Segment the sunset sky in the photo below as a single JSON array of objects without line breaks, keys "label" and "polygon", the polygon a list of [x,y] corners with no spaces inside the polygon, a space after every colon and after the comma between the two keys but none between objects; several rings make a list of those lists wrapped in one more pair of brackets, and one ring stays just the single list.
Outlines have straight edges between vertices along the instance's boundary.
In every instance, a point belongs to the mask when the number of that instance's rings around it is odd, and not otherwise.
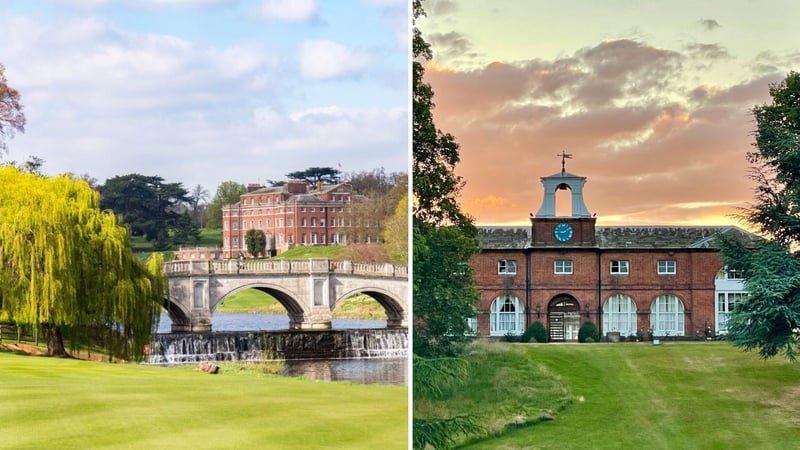
[{"label": "sunset sky", "polygon": [[24,161],[30,154],[45,159],[44,171],[48,176],[68,172],[91,175],[103,183],[107,178],[132,173],[162,176],[167,182],[182,182],[188,190],[200,183],[213,195],[220,182],[230,180],[244,184],[286,179],[285,174],[315,166],[329,166],[348,172],[385,168],[389,172],[408,172],[409,3],[403,0],[4,0],[0,2],[0,63],[5,65],[8,83],[20,92],[28,121],[25,132],[8,141],[9,154],[0,159]]},{"label": "sunset sky", "polygon": [[[456,170],[467,181],[461,197],[462,207],[481,224],[528,223],[529,212],[537,212],[543,198],[540,177],[560,172],[562,150],[575,156],[567,162],[566,171],[589,178],[585,188],[585,203],[601,225],[738,224],[730,215],[752,199],[752,185],[747,176],[746,152],[752,150],[752,106],[769,102],[769,84],[781,81],[791,69],[800,70],[800,1],[755,2],[747,0],[646,2],[634,1],[524,0],[470,1],[426,0],[423,5],[428,15],[416,23],[434,52],[434,60],[427,65],[426,79],[433,87],[437,127],[454,135],[461,146],[461,162]],[[566,197],[558,197],[559,212],[567,205]]]}]

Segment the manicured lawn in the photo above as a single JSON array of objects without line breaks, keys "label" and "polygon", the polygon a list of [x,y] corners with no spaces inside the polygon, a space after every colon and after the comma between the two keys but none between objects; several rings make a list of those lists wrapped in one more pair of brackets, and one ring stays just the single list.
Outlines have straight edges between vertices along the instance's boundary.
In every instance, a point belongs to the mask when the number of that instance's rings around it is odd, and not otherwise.
[{"label": "manicured lawn", "polygon": [[64,449],[109,448],[149,449],[252,448],[306,449],[323,448],[407,449],[407,387],[318,382],[267,375],[258,377],[229,373],[210,375],[185,367],[171,368],[124,364],[111,364],[18,355],[0,351],[0,448]]},{"label": "manicured lawn", "polygon": [[[483,344],[476,346],[470,359],[475,362],[474,380],[449,402],[463,402],[486,397],[482,411],[477,409],[477,402],[464,410],[486,418],[487,423],[519,423],[533,416],[538,407],[546,418],[548,409],[556,413],[553,420],[522,427],[509,427],[501,436],[484,440],[464,448],[487,449],[754,449],[758,448],[781,449],[797,448],[800,422],[796,407],[800,402],[800,365],[779,358],[763,362],[756,354],[742,352],[725,342],[668,343],[657,346],[647,343],[601,344]],[[531,401],[497,403],[495,397],[498,390],[512,397],[531,397]],[[529,391],[554,381],[551,392],[529,396]],[[567,389],[567,401],[559,398],[560,386]]]}]

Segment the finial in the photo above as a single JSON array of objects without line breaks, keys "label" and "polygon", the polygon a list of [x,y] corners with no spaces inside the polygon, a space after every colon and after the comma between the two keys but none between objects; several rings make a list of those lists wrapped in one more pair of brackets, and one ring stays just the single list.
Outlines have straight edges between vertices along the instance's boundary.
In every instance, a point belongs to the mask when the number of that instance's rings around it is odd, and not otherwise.
[{"label": "finial", "polygon": [[565,173],[565,160],[567,159],[571,159],[573,155],[572,154],[568,154],[564,151],[561,152],[563,153],[556,156],[560,156],[562,159],[562,170],[561,172],[563,176]]}]

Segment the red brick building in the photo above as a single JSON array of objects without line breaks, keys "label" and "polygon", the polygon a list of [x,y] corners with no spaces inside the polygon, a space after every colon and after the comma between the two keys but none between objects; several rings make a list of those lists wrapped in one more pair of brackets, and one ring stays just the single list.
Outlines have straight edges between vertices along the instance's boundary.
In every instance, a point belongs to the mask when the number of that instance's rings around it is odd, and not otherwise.
[{"label": "red brick building", "polygon": [[[651,330],[654,336],[701,336],[724,333],[727,317],[736,302],[746,295],[740,274],[724,269],[713,239],[719,234],[732,233],[745,240],[753,240],[755,236],[734,226],[702,227],[661,226],[637,227],[598,227],[586,208],[582,189],[587,179],[563,171],[541,179],[545,192],[542,205],[527,227],[479,226],[478,238],[482,252],[471,261],[481,298],[474,326],[479,336],[519,335],[532,323],[539,321],[548,329],[551,341],[576,341],[580,325],[587,321],[594,322],[603,337],[612,331],[622,336],[647,335]],[[558,190],[571,190],[572,214],[563,218],[555,215],[555,195]]]},{"label": "red brick building", "polygon": [[346,244],[348,239],[349,215],[352,198],[351,188],[348,183],[329,185],[318,184],[314,189],[305,181],[292,180],[287,182],[284,186],[266,187],[250,184],[246,194],[241,195],[238,203],[223,206],[222,211],[223,241],[222,246],[222,258],[234,258],[240,255],[248,255],[245,239],[246,231],[254,228],[263,230],[267,238],[267,247],[279,253],[295,245],[315,245]]}]

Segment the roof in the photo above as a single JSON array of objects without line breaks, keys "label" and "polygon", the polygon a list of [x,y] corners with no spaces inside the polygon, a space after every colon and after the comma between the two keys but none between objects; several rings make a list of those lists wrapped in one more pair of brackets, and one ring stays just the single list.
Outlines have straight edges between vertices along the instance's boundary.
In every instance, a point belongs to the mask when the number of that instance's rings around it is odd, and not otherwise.
[{"label": "roof", "polygon": [[[717,248],[714,244],[715,237],[721,234],[735,233],[747,246],[753,246],[760,238],[756,235],[735,226],[617,226],[615,227],[595,227],[596,248],[607,249],[676,249]],[[478,230],[477,238],[482,249],[506,250],[531,248],[531,227],[480,226]],[[563,246],[560,243],[547,246],[550,248]],[[562,247],[571,247],[568,243]]]}]

